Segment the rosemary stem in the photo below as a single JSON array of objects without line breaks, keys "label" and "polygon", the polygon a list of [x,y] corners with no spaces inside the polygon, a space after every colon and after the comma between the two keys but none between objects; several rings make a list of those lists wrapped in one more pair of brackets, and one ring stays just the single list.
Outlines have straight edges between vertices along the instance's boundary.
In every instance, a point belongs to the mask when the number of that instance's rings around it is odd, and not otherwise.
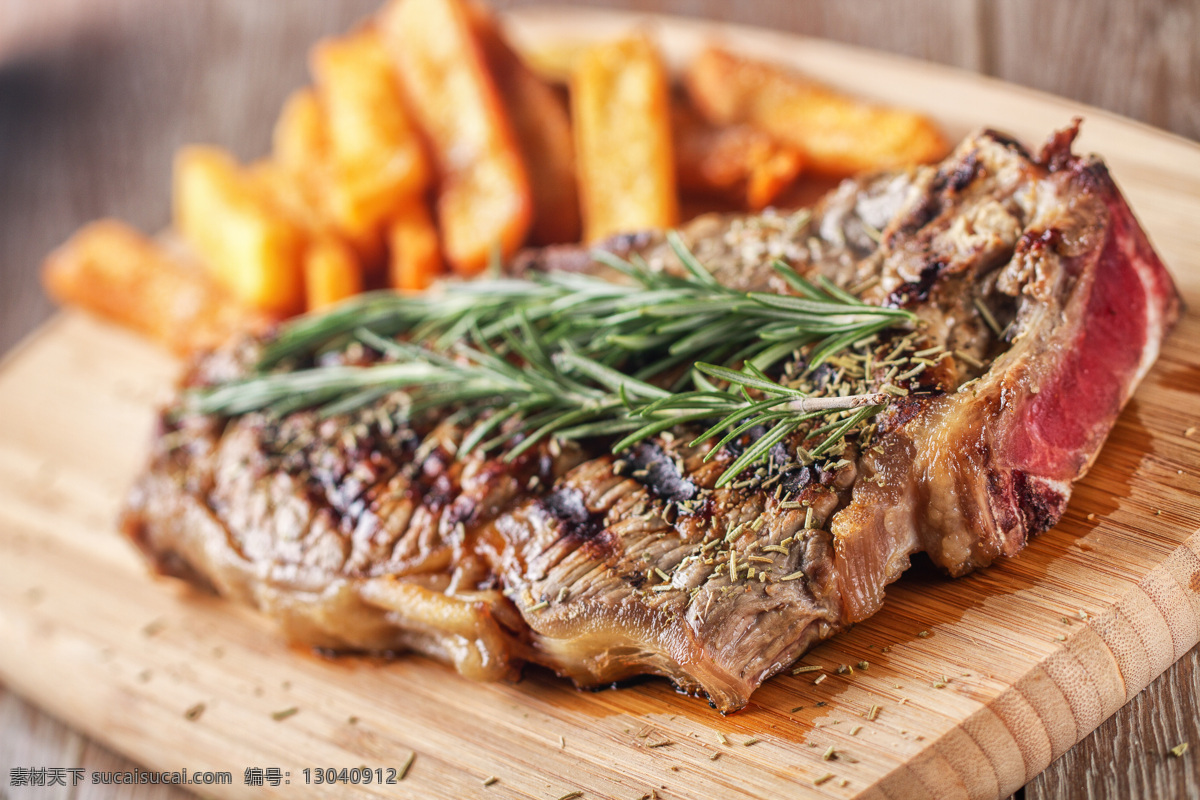
[{"label": "rosemary stem", "polygon": [[789,401],[784,407],[799,413],[806,413],[818,411],[831,411],[861,408],[866,406],[885,405],[892,401],[892,397],[884,392],[843,396],[823,397],[806,397]]}]

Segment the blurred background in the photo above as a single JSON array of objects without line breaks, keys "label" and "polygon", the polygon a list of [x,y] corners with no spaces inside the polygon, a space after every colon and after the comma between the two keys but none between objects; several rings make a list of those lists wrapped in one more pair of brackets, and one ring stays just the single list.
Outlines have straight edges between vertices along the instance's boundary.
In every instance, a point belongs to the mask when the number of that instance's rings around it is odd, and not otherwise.
[{"label": "blurred background", "polygon": [[[343,30],[378,6],[380,0],[289,0],[285,3],[237,0],[1,0],[0,19],[0,354],[52,312],[36,283],[41,258],[84,221],[113,215],[151,232],[167,223],[171,154],[185,142],[212,142],[248,159],[266,152],[273,122],[288,91],[306,83],[306,50],[319,36]],[[822,37],[959,67],[1092,104],[1193,139],[1200,138],[1200,3],[1193,0],[1067,0],[1050,4],[1033,0],[745,0],[575,0],[577,4],[712,18]],[[510,0],[492,3],[502,9],[527,4]]]}]

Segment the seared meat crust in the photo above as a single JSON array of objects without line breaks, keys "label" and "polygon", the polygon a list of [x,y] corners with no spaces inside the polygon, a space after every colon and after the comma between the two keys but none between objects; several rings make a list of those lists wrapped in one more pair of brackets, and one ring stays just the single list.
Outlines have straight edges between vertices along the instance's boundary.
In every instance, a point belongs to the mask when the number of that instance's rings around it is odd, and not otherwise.
[{"label": "seared meat crust", "polygon": [[[467,425],[446,411],[406,422],[401,396],[391,396],[348,417],[324,419],[306,410],[277,419],[254,413],[234,420],[164,416],[149,467],[130,495],[122,527],[161,571],[198,581],[279,619],[289,638],[323,648],[384,652],[418,649],[480,679],[514,678],[523,662],[541,663],[587,687],[645,673],[663,675],[727,712],[744,706],[753,690],[818,642],[879,609],[885,589],[921,550],[953,576],[1013,554],[1062,516],[1072,483],[1086,472],[1122,406],[1152,362],[1180,307],[1170,279],[1100,161],[1070,155],[1070,133],[1058,135],[1036,159],[1007,137],[985,131],[966,140],[944,164],[847,181],[811,211],[697,219],[682,232],[692,250],[723,284],[761,291],[789,291],[769,266],[774,257],[858,291],[866,301],[909,307],[925,324],[807,374],[814,391],[873,391],[888,383],[903,394],[864,431],[811,465],[796,458],[805,430],[777,446],[768,465],[717,491],[716,479],[755,432],[705,461],[708,445],[690,447],[687,431],[670,431],[620,456],[551,441],[531,449],[513,463],[458,450]],[[621,255],[639,254],[655,269],[681,269],[658,232],[614,238],[606,247]],[[602,270],[580,249],[556,247],[525,254],[514,269]],[[196,365],[188,381],[202,384],[236,373],[254,354],[217,353]],[[919,367],[896,374],[901,354]],[[803,353],[786,368],[805,376]],[[342,358],[377,358],[361,349]]]}]

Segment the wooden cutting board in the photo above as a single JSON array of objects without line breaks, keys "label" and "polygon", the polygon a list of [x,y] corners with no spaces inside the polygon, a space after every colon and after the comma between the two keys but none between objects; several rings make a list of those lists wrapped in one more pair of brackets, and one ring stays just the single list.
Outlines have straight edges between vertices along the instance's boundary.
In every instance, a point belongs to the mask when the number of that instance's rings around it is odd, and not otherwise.
[{"label": "wooden cutting board", "polygon": [[[178,366],[143,341],[70,312],[50,322],[0,365],[0,680],[76,727],[156,770],[229,771],[230,785],[189,787],[212,797],[259,796],[264,790],[245,784],[245,769],[279,767],[287,784],[265,790],[289,798],[346,796],[524,798],[601,797],[723,798],[1007,796],[1099,724],[1200,639],[1200,433],[1184,433],[1200,422],[1200,317],[1186,317],[1119,422],[1091,474],[1078,485],[1064,521],[1016,558],[955,582],[918,567],[889,589],[882,612],[803,658],[829,675],[816,686],[813,673],[777,677],[760,690],[746,710],[726,719],[656,680],[613,691],[582,693],[536,670],[517,685],[477,685],[424,658],[325,660],[283,644],[270,624],[244,610],[170,580],[154,579],[113,527],[118,506],[144,456],[155,404],[165,398]],[[818,41],[693,21],[550,9],[516,14],[509,19],[520,41],[581,40],[642,28],[653,30],[676,63],[710,36],[763,58],[787,62],[842,88],[930,112],[955,136],[981,124],[1002,128],[1034,144],[1077,113],[1087,118],[1079,146],[1103,153],[1192,307],[1200,300],[1200,146],[1110,115],[964,73]],[[415,754],[405,777],[394,785],[318,786],[305,780],[304,768],[400,768]]]}]

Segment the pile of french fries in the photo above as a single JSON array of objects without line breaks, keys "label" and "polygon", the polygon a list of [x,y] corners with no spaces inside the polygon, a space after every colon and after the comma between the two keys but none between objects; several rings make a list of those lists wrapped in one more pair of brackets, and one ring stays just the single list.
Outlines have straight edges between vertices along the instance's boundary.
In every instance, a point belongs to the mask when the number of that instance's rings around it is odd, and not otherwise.
[{"label": "pile of french fries", "polygon": [[552,44],[528,58],[513,49],[489,9],[470,0],[391,0],[372,19],[346,35],[317,42],[309,54],[313,83],[289,96],[276,123],[270,155],[247,166],[215,146],[182,148],[174,161],[172,242],[153,240],[114,220],[87,225],[48,258],[43,279],[51,295],[123,323],[184,354],[213,347],[238,330],[260,330],[288,316],[328,306],[367,289],[423,290],[444,273],[469,278],[528,245],[598,241],[617,233],[679,225],[681,210],[759,210],[773,203],[803,175],[837,176],[939,159],[948,146],[934,124],[916,113],[871,105],[837,93],[786,70],[711,47],[695,58],[675,87],[654,42],[644,34],[567,49]]}]

